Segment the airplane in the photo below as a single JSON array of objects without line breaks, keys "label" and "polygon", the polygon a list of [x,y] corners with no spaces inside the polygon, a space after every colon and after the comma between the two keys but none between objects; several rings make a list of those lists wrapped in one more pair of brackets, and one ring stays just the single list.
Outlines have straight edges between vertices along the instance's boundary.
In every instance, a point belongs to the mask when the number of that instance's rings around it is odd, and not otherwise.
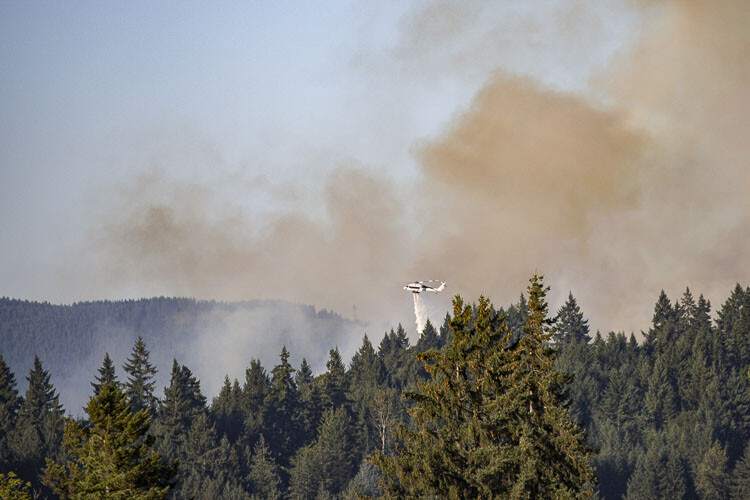
[{"label": "airplane", "polygon": [[[439,280],[425,280],[421,281],[417,281],[410,283],[402,288],[415,294],[418,294],[425,291],[430,292],[438,293],[445,289],[446,283]],[[436,287],[431,286],[424,284],[433,282],[441,282],[440,286]]]}]

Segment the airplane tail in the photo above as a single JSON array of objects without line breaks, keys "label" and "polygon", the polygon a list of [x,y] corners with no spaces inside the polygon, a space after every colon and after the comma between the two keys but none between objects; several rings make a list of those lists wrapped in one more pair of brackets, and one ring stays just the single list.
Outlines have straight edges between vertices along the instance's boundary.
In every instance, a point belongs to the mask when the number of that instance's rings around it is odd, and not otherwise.
[{"label": "airplane tail", "polygon": [[438,292],[445,290],[446,284],[445,282],[441,282],[441,285],[435,290]]}]

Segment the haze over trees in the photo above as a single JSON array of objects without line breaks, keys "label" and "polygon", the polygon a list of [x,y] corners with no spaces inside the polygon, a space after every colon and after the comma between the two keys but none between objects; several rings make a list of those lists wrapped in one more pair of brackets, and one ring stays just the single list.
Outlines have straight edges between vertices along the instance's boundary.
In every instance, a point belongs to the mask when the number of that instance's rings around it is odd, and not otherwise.
[{"label": "haze over trees", "polygon": [[[737,285],[714,314],[706,298],[687,290],[677,300],[660,293],[650,327],[640,345],[632,334],[591,332],[584,313],[572,293],[555,315],[547,311],[542,280],[532,280],[530,289],[507,308],[496,307],[483,297],[474,305],[456,299],[454,310],[438,326],[429,321],[415,346],[399,325],[374,342],[366,335],[349,362],[331,345],[325,371],[315,375],[304,358],[298,367],[290,364],[291,350],[280,344],[276,365],[266,368],[258,359],[249,359],[241,381],[226,377],[219,393],[209,401],[193,371],[177,359],[169,366],[155,366],[150,356],[155,348],[137,340],[129,356],[114,360],[107,354],[90,376],[87,416],[79,420],[65,419],[52,376],[38,358],[29,362],[28,391],[20,394],[16,376],[0,352],[0,490],[21,499],[34,491],[49,495],[102,488],[83,471],[114,479],[105,488],[139,487],[137,494],[189,498],[353,498],[356,492],[368,496],[415,494],[521,497],[555,492],[568,497],[596,492],[601,498],[747,498],[750,491],[750,289]],[[18,351],[33,350],[18,332],[41,329],[24,311],[41,305],[3,299],[3,335],[8,333]],[[94,443],[108,433],[115,433],[135,456],[124,462]],[[136,375],[159,369],[171,375],[162,395],[149,388],[149,378]],[[63,361],[75,364],[75,355]],[[144,479],[121,482],[127,477]],[[126,304],[116,306],[124,314]]]}]

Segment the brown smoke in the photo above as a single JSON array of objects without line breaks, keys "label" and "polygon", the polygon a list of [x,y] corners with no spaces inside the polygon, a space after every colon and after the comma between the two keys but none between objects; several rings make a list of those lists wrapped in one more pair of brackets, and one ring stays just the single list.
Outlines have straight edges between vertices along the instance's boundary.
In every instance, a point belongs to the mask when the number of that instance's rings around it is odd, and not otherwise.
[{"label": "brown smoke", "polygon": [[[324,208],[324,220],[301,211],[272,212],[257,220],[210,188],[156,176],[136,181],[101,229],[98,249],[110,257],[107,263],[112,279],[136,282],[155,292],[223,299],[284,298],[350,313],[353,303],[363,317],[411,324],[410,298],[399,287],[409,279],[434,278],[448,280],[450,294],[458,292],[472,299],[482,292],[501,305],[515,299],[534,270],[545,274],[555,293],[553,300],[572,290],[596,328],[621,330],[647,328],[654,302],[661,287],[674,297],[687,287],[722,301],[735,281],[750,282],[750,201],[750,140],[750,57],[750,2],[725,0],[709,1],[636,2],[649,21],[635,47],[615,58],[593,82],[598,97],[563,94],[526,77],[495,73],[466,110],[445,127],[444,133],[417,146],[422,177],[407,190],[376,171],[358,166],[341,167],[328,176],[318,205]],[[405,23],[409,41],[422,32],[441,39],[442,46],[471,27],[464,17],[456,27],[450,21],[455,15],[435,16],[435,9],[423,9],[424,18]]]},{"label": "brown smoke", "polygon": [[298,212],[268,214],[255,224],[251,223],[251,217],[236,205],[220,199],[221,190],[210,184],[197,185],[175,180],[158,173],[143,176],[124,190],[122,203],[116,208],[117,217],[107,219],[99,233],[99,248],[110,256],[107,263],[113,282],[130,281],[152,294],[176,294],[223,300],[238,300],[256,298],[280,298],[334,309],[348,316],[356,304],[366,316],[387,317],[387,311],[382,308],[383,299],[372,299],[386,291],[403,299],[399,284],[404,271],[411,236],[398,225],[403,206],[395,188],[387,179],[359,168],[342,167],[329,174],[320,203],[326,207],[327,222],[322,223],[314,216]]}]

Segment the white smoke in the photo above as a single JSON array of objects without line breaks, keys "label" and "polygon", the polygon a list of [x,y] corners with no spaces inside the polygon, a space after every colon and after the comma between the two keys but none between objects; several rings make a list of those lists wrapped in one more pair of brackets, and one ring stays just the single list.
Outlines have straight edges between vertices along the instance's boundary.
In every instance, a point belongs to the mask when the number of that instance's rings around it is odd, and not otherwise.
[{"label": "white smoke", "polygon": [[423,331],[426,324],[427,319],[427,314],[420,300],[420,293],[413,293],[414,301],[414,309],[416,320],[417,331],[418,335]]}]

